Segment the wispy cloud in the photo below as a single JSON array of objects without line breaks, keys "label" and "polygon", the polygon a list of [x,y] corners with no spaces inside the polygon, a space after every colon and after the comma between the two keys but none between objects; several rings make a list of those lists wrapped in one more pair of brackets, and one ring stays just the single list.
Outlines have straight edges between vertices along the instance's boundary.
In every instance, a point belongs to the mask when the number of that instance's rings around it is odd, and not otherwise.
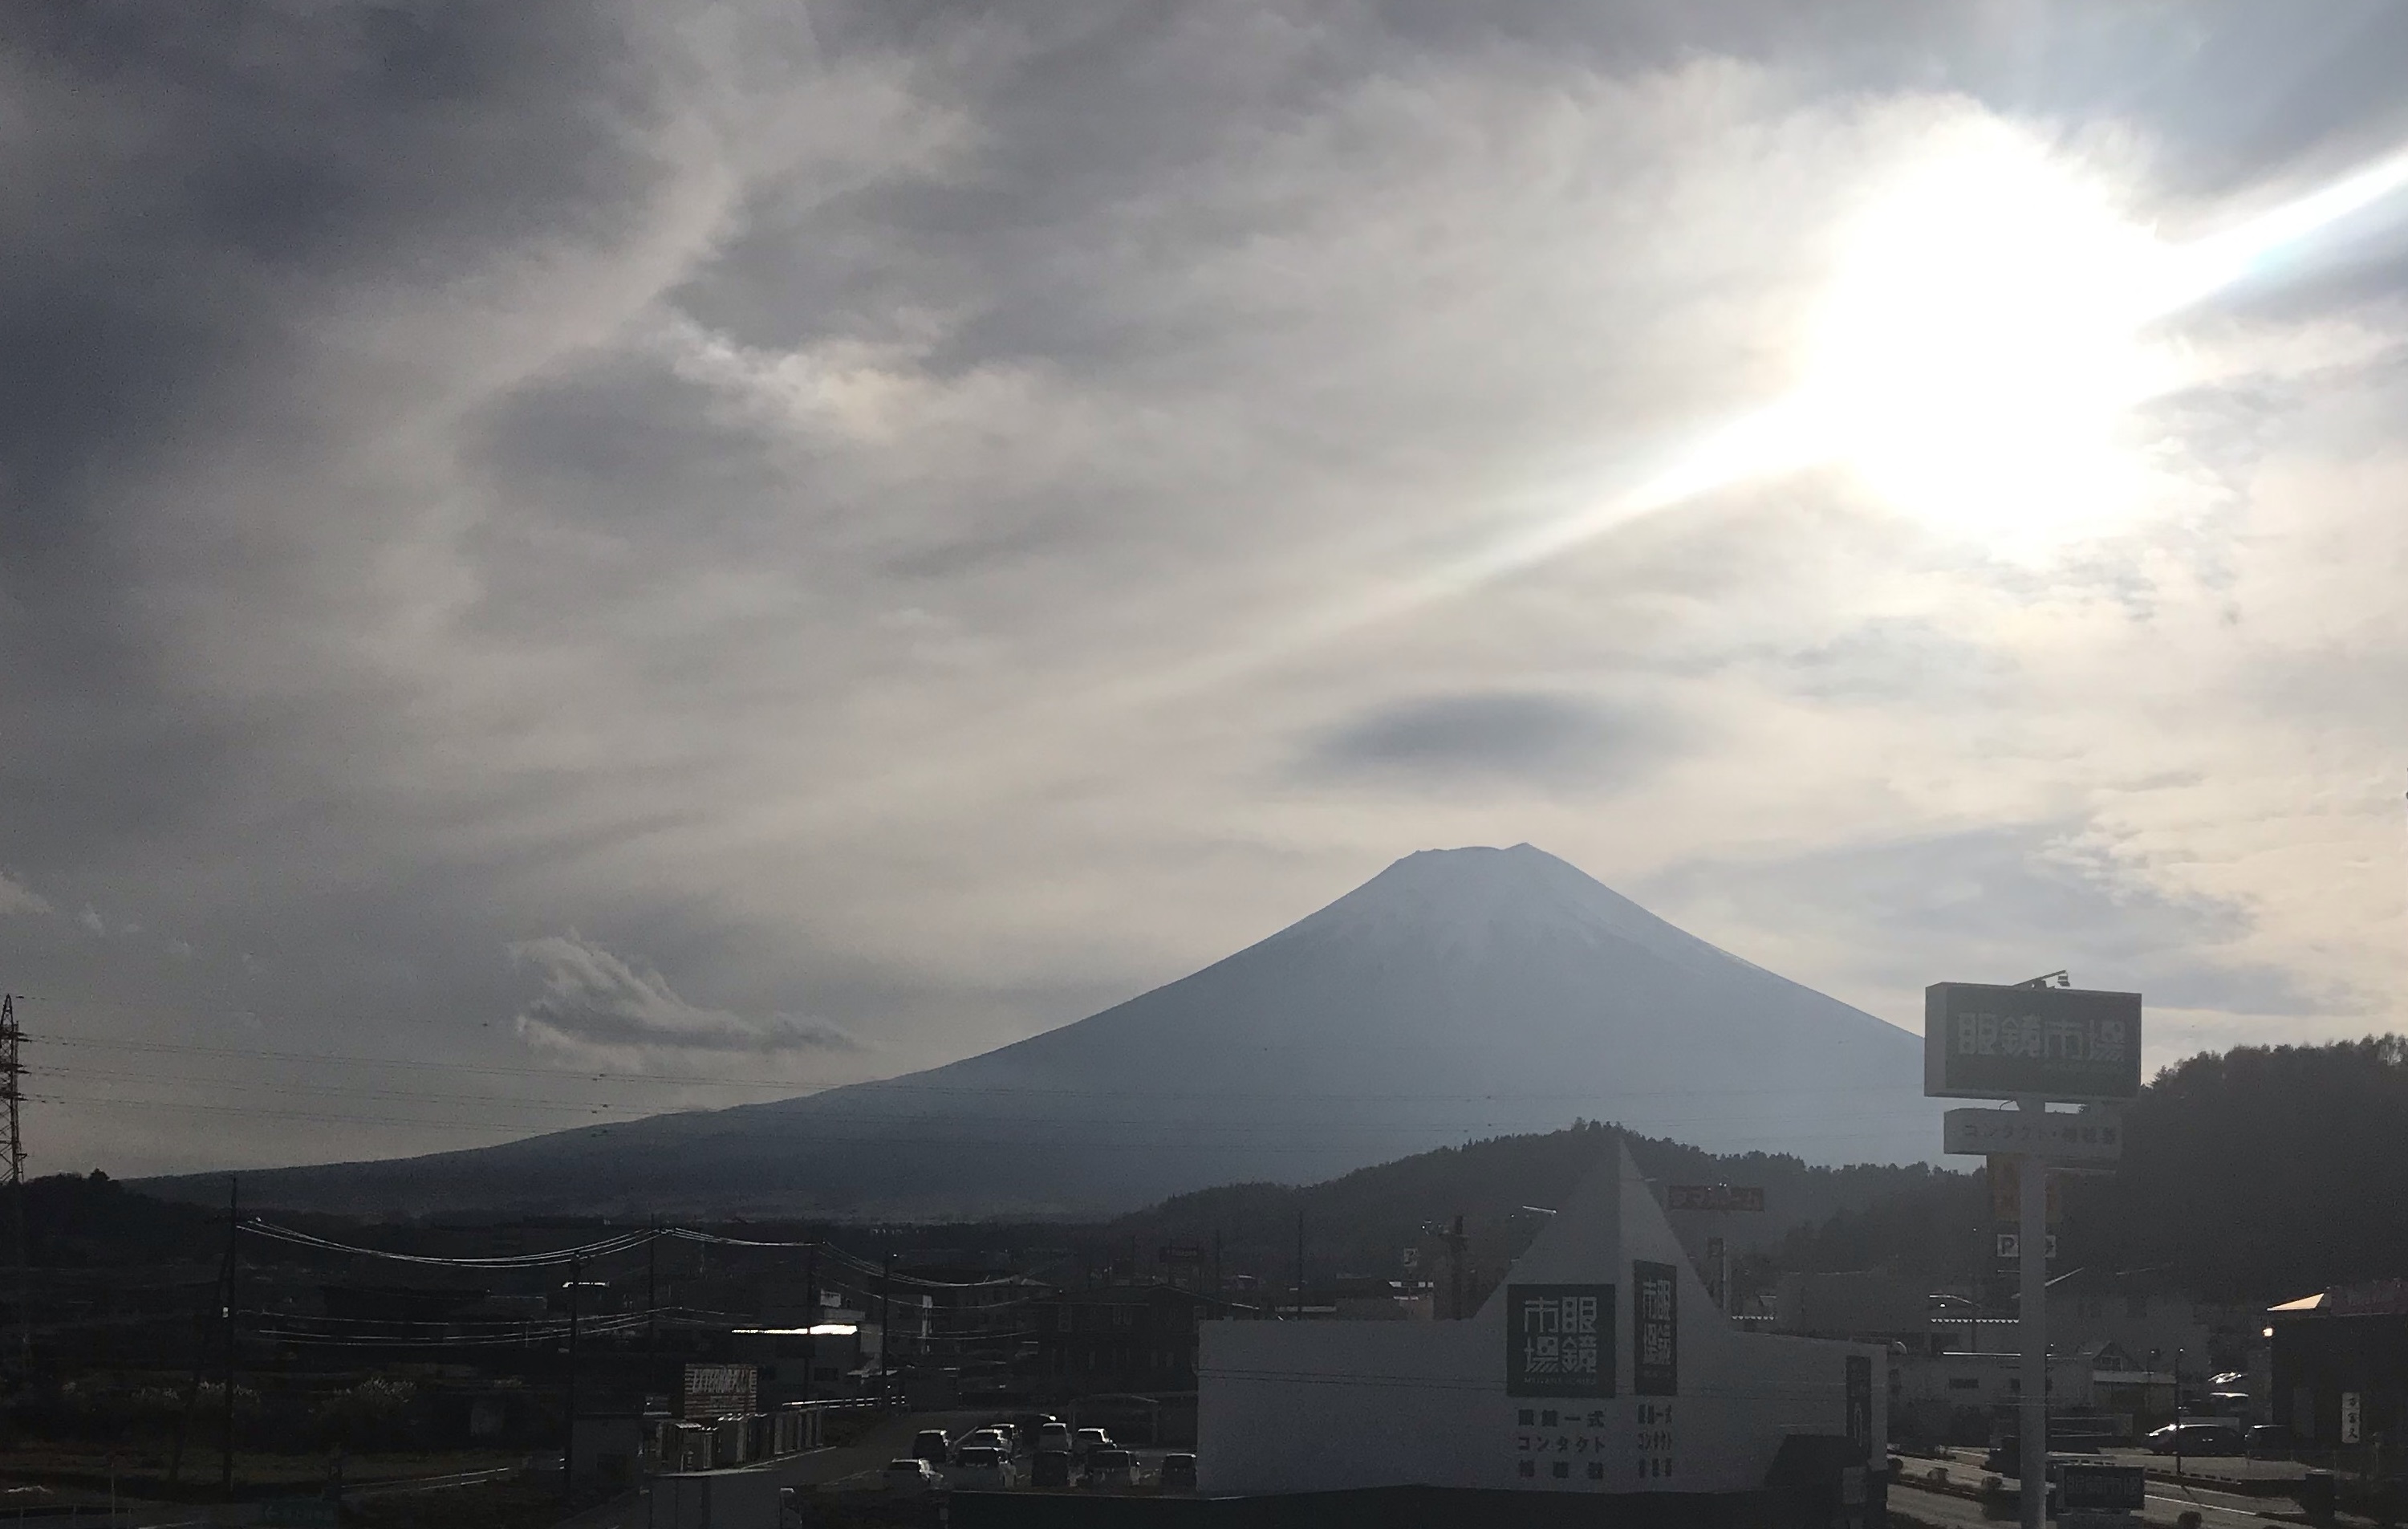
[{"label": "wispy cloud", "polygon": [[785,1015],[748,1016],[697,1006],[681,998],[658,971],[629,961],[573,931],[510,945],[512,959],[541,973],[544,991],[516,1015],[516,1031],[533,1046],[582,1060],[604,1060],[637,1066],[681,1054],[707,1053],[771,1056],[801,1052],[859,1049],[859,1042],[841,1027],[828,1021]]}]

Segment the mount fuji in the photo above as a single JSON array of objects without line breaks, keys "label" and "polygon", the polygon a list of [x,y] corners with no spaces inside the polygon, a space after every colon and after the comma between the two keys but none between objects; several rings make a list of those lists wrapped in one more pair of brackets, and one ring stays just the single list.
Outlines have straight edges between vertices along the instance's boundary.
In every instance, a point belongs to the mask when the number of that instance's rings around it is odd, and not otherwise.
[{"label": "mount fuji", "polygon": [[[1111,1212],[1240,1179],[1307,1182],[1438,1146],[1598,1118],[1722,1152],[1768,1150],[1825,1163],[1919,1161],[1933,1155],[1938,1108],[1921,1096],[1920,1038],[1691,937],[1555,857],[1524,844],[1417,852],[1308,917],[1209,967],[1084,1019],[987,1053],[916,1074],[782,1101],[565,1132],[466,1152],[245,1174],[247,1202],[343,1211],[459,1209],[919,1216]],[[158,1182],[166,1192],[221,1193],[220,1178]]]}]

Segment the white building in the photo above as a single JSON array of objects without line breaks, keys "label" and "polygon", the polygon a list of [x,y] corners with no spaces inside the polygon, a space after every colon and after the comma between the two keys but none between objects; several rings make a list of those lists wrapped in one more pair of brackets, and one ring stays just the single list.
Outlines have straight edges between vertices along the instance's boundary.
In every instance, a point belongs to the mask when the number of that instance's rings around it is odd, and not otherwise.
[{"label": "white building", "polygon": [[1738,1331],[1716,1308],[1627,1152],[1621,1150],[1544,1228],[1498,1289],[1469,1320],[1427,1322],[1216,1321],[1201,1325],[1197,1449],[1200,1489],[1210,1494],[1268,1495],[1407,1486],[1573,1493],[1725,1493],[1762,1490],[1787,1438],[1807,1435],[1789,1456],[1878,1462],[1886,1426],[1885,1354],[1879,1347]]},{"label": "white building", "polygon": [[[2022,1399],[2021,1356],[2007,1352],[1954,1352],[1940,1354],[1894,1354],[1893,1405],[1912,1433],[1940,1438],[1964,1430],[1952,1426],[1959,1410],[1971,1409],[1995,1418],[2009,1419]],[[2087,1409],[2094,1406],[2092,1355],[2052,1350],[2046,1367],[2048,1400],[2052,1409]]]}]

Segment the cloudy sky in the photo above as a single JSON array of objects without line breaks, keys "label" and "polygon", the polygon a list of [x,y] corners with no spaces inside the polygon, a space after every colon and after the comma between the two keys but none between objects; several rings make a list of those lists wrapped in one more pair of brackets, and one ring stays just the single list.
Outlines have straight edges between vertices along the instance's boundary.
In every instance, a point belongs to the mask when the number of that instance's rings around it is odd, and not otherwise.
[{"label": "cloudy sky", "polygon": [[2051,968],[2150,995],[2157,1060],[2202,1046],[2362,1033],[2401,1023],[2408,631],[2408,14],[2387,5],[1335,3],[693,5],[520,0],[510,5],[42,6],[0,40],[0,988],[25,993],[35,1168],[137,1171],[378,1155],[895,1073],[1015,1040],[1180,974],[1300,916],[1417,847],[1532,841],[1732,951],[1909,1025],[1930,979],[2015,980]]}]

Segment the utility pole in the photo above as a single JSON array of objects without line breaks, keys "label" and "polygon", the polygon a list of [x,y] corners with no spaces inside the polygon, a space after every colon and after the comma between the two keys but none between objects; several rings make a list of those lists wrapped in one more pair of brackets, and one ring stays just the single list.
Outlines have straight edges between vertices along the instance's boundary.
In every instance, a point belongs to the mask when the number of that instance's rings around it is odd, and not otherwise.
[{"label": "utility pole", "polygon": [[230,1498],[234,1480],[236,1365],[237,1288],[237,1243],[239,1221],[238,1179],[230,1176],[228,1224],[222,1284],[224,1300],[222,1321],[224,1347],[222,1375],[222,1493]]},{"label": "utility pole", "polygon": [[569,1265],[570,1277],[567,1288],[567,1359],[565,1395],[563,1447],[563,1498],[565,1506],[574,1502],[573,1457],[578,1400],[578,1373],[581,1262],[573,1259]]},{"label": "utility pole", "polygon": [[22,1065],[21,1056],[22,1028],[14,1008],[14,994],[0,994],[0,1099],[6,1099],[6,1148],[8,1188],[12,1202],[17,1258],[17,1287],[21,1366],[29,1378],[31,1372],[30,1302],[30,1257],[26,1225],[23,1174],[24,1153],[21,1118]]},{"label": "utility pole", "polygon": [[2180,1480],[2184,1476],[2182,1377],[2185,1350],[2177,1346],[2173,1371],[2174,1472],[2176,1479]]},{"label": "utility pole", "polygon": [[1299,1207],[1297,1217],[1295,1276],[1295,1309],[1297,1319],[1300,1320],[1304,1315],[1305,1298],[1305,1219],[1303,1210]]},{"label": "utility pole", "polygon": [[661,1236],[659,1219],[656,1214],[652,1219],[652,1235],[647,1244],[647,1369],[656,1374],[658,1356],[658,1248]]},{"label": "utility pole", "polygon": [[892,1333],[891,1324],[891,1302],[894,1263],[894,1253],[890,1243],[884,1251],[880,1300],[881,1348],[880,1375],[880,1391],[882,1402],[888,1400],[891,1388]]},{"label": "utility pole", "polygon": [[1466,1315],[1464,1307],[1468,1240],[1464,1225],[1464,1217],[1459,1213],[1454,1217],[1449,1237],[1450,1258],[1450,1312],[1453,1320],[1463,1320]]},{"label": "utility pole", "polygon": [[818,1319],[822,1311],[816,1281],[818,1241],[814,1238],[806,1245],[804,1325],[806,1332],[804,1343],[805,1364],[802,1398],[806,1403],[811,1400],[816,1364],[817,1328],[821,1325]]},{"label": "utility pole", "polygon": [[[2019,1163],[2019,1242],[2021,1368],[2019,1476],[2022,1529],[2044,1529],[2046,1497],[2047,1406],[2045,1227],[2045,1160],[2036,1154],[2023,1154]],[[2018,1097],[2018,1110],[2035,1124],[2045,1110],[2045,1100],[2040,1095],[2028,1094]]]}]

